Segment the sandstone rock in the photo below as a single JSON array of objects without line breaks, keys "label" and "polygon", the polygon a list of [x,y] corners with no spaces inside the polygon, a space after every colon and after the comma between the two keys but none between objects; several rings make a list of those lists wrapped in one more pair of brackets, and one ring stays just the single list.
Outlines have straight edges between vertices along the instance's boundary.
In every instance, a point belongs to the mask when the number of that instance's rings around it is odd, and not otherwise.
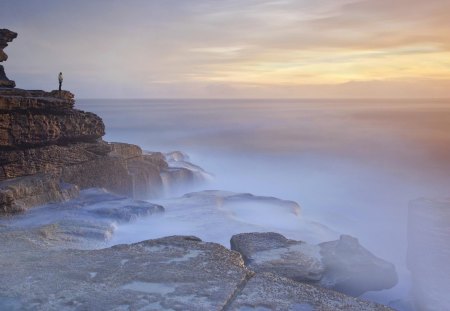
[{"label": "sandstone rock", "polygon": [[107,143],[101,142],[95,143],[82,143],[70,144],[65,146],[53,145],[36,148],[31,148],[20,150],[0,151],[0,181],[2,180],[35,174],[41,172],[56,174],[61,174],[64,167],[85,163],[91,161],[105,158],[110,151],[110,147]]},{"label": "sandstone rock", "polygon": [[[7,60],[8,56],[4,53],[3,49],[8,46],[9,41],[10,42],[17,37],[17,33],[15,33],[7,29],[0,29],[0,62]],[[14,88],[15,86],[15,82],[8,79],[6,76],[3,66],[0,65],[0,88]]]},{"label": "sandstone rock", "polygon": [[371,310],[382,311],[387,311],[393,309],[374,303],[361,300],[351,297],[329,290],[298,282],[270,273],[258,273],[246,283],[242,290],[226,309],[239,311],[248,310],[258,310],[265,311],[269,310],[284,311],[315,311],[313,310],[328,311],[344,310],[365,311]]},{"label": "sandstone rock", "polygon": [[271,233],[247,233],[235,235],[232,237],[230,242],[232,250],[236,250],[242,254],[247,266],[254,271],[259,272],[272,272],[292,279],[298,281],[318,281],[322,278],[325,268],[321,260],[320,249],[316,246],[301,242],[287,239],[280,234],[269,232]]},{"label": "sandstone rock", "polygon": [[118,156],[122,158],[127,160],[128,159],[140,157],[143,155],[142,149],[139,146],[125,143],[113,142],[110,143],[111,148],[111,152],[110,155],[114,156]]},{"label": "sandstone rock", "polygon": [[7,47],[9,42],[13,41],[17,36],[17,33],[11,31],[7,29],[0,29],[0,62],[6,61],[8,57],[7,56],[4,52],[3,49]]},{"label": "sandstone rock", "polygon": [[319,244],[323,262],[326,267],[326,271],[321,281],[321,285],[326,286],[350,295],[358,296],[367,291],[381,290],[390,288],[396,285],[398,281],[396,270],[394,265],[382,259],[375,256],[362,246],[359,243],[357,239],[347,235],[342,235],[339,240],[327,242]]},{"label": "sandstone rock", "polygon": [[[135,145],[120,143],[107,144],[100,139],[105,133],[105,127],[101,118],[94,114],[74,109],[74,95],[67,91],[57,91],[25,90],[13,88],[4,88],[15,86],[3,75],[3,67],[0,67],[0,188],[4,180],[37,174],[52,175],[57,180],[75,185],[81,188],[100,187],[119,194],[141,199],[155,198],[164,192],[163,178],[171,181],[165,187],[169,188],[185,183],[190,183],[198,177],[199,167],[186,163],[187,167],[170,167],[161,153],[153,153],[143,154],[141,148]],[[18,35],[5,29],[0,29],[0,54],[1,60],[7,59],[2,49]],[[0,211],[19,211],[21,208],[12,208],[18,198],[5,195],[4,200],[0,202]],[[38,200],[33,195],[29,202],[45,203],[44,196]],[[58,201],[57,196],[48,195],[48,203]],[[21,197],[23,203],[25,198]]]},{"label": "sandstone rock", "polygon": [[73,108],[74,101],[70,99],[64,99],[57,97],[32,97],[29,93],[22,96],[19,95],[15,92],[10,92],[10,94],[17,94],[15,95],[1,95],[1,93],[7,93],[3,91],[0,91],[0,112],[4,113],[10,111],[24,112],[31,111],[39,111],[44,112],[46,111],[55,114],[61,114]]},{"label": "sandstone rock", "polygon": [[0,270],[2,300],[16,303],[21,309],[48,310],[136,310],[140,309],[151,310],[221,310],[227,303],[239,287],[251,274],[244,266],[240,255],[214,243],[205,243],[194,237],[170,237],[142,242],[130,245],[120,245],[110,248],[95,250],[56,250],[52,251],[39,249],[25,239],[16,238],[14,248],[7,254],[2,250],[12,245],[7,241],[12,239],[0,234],[0,263],[11,268]]},{"label": "sandstone rock", "polygon": [[78,195],[78,187],[72,185],[60,183],[58,179],[50,175],[39,174],[31,176],[13,179],[0,183],[0,213],[7,214],[21,212],[31,207],[45,204],[48,202],[60,202],[68,200]]},{"label": "sandstone rock", "polygon": [[6,75],[4,68],[1,64],[0,66],[0,88],[14,88],[15,86],[15,82],[11,80],[10,81]]},{"label": "sandstone rock", "polygon": [[4,113],[0,113],[0,149],[20,149],[41,146],[61,144],[66,144],[76,142],[94,142],[105,134],[105,128],[103,122],[99,117],[92,113],[75,110],[68,111],[64,114],[52,114],[55,112],[48,112],[44,114],[23,110]]},{"label": "sandstone rock", "polygon": [[450,249],[449,245],[450,233],[450,199],[418,199],[410,203],[408,214],[408,239],[407,264],[412,276],[412,296],[417,310],[428,310],[432,311],[443,310],[448,310],[450,307],[450,268],[449,264],[450,256]]},{"label": "sandstone rock", "polygon": [[238,251],[242,254],[247,265],[256,272],[271,272],[298,281],[306,281],[339,291],[352,296],[358,296],[367,291],[385,289],[394,286],[397,282],[397,274],[393,265],[373,255],[359,244],[357,239],[349,236],[341,236],[340,240],[322,243],[318,245],[312,245],[302,242],[287,239],[282,235],[275,233],[245,233],[236,235],[231,238],[231,249]]},{"label": "sandstone rock", "polygon": [[[194,236],[175,236],[95,250],[83,250],[49,247],[45,242],[53,239],[54,233],[59,230],[57,225],[39,229],[41,233],[37,235],[29,230],[0,229],[0,264],[9,268],[0,270],[1,307],[41,310],[224,310],[392,310],[386,307],[354,298],[335,292],[300,283],[268,273],[255,274],[246,268],[239,253],[229,250],[219,244],[203,242]],[[91,231],[93,238],[97,235],[96,231]]]}]

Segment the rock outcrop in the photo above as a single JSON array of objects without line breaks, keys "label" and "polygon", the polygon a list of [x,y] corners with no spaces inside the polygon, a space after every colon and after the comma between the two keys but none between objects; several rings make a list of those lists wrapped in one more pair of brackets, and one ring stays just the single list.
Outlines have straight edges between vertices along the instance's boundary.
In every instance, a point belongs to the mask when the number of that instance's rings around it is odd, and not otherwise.
[{"label": "rock outcrop", "polygon": [[[0,90],[0,181],[7,181],[0,184],[0,202],[8,202],[0,206],[3,211],[11,212],[20,211],[35,204],[60,201],[62,189],[57,184],[66,183],[75,185],[82,189],[93,187],[101,187],[116,193],[129,196],[137,199],[158,196],[162,191],[161,170],[167,169],[168,165],[161,154],[152,154],[144,155],[139,147],[127,144],[108,143],[101,140],[105,132],[103,121],[95,114],[74,109],[73,95],[67,91],[59,92],[28,91],[15,89]],[[33,188],[30,192],[44,191],[47,184],[48,202],[41,196],[41,200],[26,200],[23,195],[18,195],[14,189],[22,189],[26,184]],[[36,180],[42,177],[48,182],[42,183],[37,187],[29,180]]]},{"label": "rock outcrop", "polygon": [[[8,58],[7,54],[2,50],[7,47],[9,42],[10,42],[17,37],[17,33],[11,31],[7,29],[0,29],[0,62],[6,61]],[[15,87],[15,82],[8,79],[5,73],[4,68],[1,64],[0,67],[0,88],[11,88]]]},{"label": "rock outcrop", "polygon": [[408,240],[407,263],[408,268],[411,272],[412,278],[412,296],[417,310],[428,310],[432,311],[443,310],[448,310],[450,307],[450,268],[449,264],[450,256],[450,248],[449,244],[450,234],[450,199],[419,199],[410,203],[408,217]]},{"label": "rock outcrop", "polygon": [[373,255],[359,244],[357,239],[343,235],[340,240],[327,242],[316,245],[312,245],[299,241],[290,240],[277,233],[245,233],[236,235],[231,238],[231,249],[238,251],[242,254],[246,264],[249,268],[257,272],[270,272],[298,281],[307,282],[336,290],[352,296],[358,296],[367,291],[391,288],[397,283],[397,274],[393,265]]},{"label": "rock outcrop", "polygon": [[256,274],[246,267],[240,254],[215,243],[206,243],[193,236],[173,236],[126,245],[121,245],[95,250],[59,249],[52,247],[45,247],[47,241],[53,238],[52,227],[37,234],[28,235],[26,231],[16,231],[0,229],[0,263],[8,269],[0,269],[0,309],[9,310],[201,310],[360,310],[392,310],[384,306],[350,297],[328,290],[296,282],[271,274]]},{"label": "rock outcrop", "polygon": [[[115,193],[138,199],[154,198],[163,194],[168,188],[198,181],[198,173],[201,169],[182,159],[175,159],[169,154],[170,166],[164,155],[160,153],[144,153],[138,146],[121,143],[108,143],[102,140],[105,130],[105,125],[100,117],[92,113],[74,109],[74,95],[67,91],[57,91],[47,92],[39,90],[25,90],[14,88],[14,83],[0,77],[0,213],[12,213],[22,211],[30,207],[51,202],[60,202],[76,195],[78,190],[95,187],[104,188]],[[3,48],[18,35],[3,28],[0,32],[0,60],[6,60],[7,56],[3,52]]]}]

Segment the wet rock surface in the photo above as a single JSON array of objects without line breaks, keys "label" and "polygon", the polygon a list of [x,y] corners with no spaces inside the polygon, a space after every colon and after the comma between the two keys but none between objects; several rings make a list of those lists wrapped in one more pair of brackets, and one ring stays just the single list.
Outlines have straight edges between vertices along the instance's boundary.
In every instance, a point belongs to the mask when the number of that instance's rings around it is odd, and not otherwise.
[{"label": "wet rock surface", "polygon": [[57,247],[76,247],[76,248],[105,246],[106,242],[110,239],[118,225],[135,221],[136,219],[153,215],[153,217],[164,212],[164,207],[144,201],[137,201],[126,197],[113,194],[101,189],[89,189],[78,192],[74,198],[62,203],[45,205],[31,209],[22,214],[11,217],[0,218],[0,232],[28,231],[41,238],[43,243],[47,246],[51,245]]},{"label": "wet rock surface", "polygon": [[62,202],[75,197],[79,194],[79,189],[76,185],[62,183],[52,175],[40,174],[13,179],[0,183],[0,198],[1,214],[11,214],[25,211],[28,207],[42,205],[48,202]]},{"label": "wet rock surface", "polygon": [[247,266],[251,269],[258,272],[271,272],[298,281],[315,282],[320,280],[324,275],[325,267],[321,260],[320,249],[316,246],[302,242],[287,239],[280,234],[270,232],[268,233],[247,233],[235,235],[231,238],[230,242],[232,250],[236,250],[242,254]]},{"label": "wet rock surface", "polygon": [[118,245],[110,248],[94,250],[81,250],[49,247],[48,243],[52,243],[53,236],[41,228],[40,234],[30,231],[0,231],[0,263],[11,268],[0,270],[0,290],[2,294],[0,308],[11,310],[211,310],[391,310],[386,307],[354,298],[332,291],[293,281],[273,274],[253,272],[246,267],[240,254],[215,243],[206,243],[193,236],[173,236],[126,245]]},{"label": "wet rock surface", "polygon": [[339,240],[313,245],[298,241],[290,240],[277,233],[244,233],[233,236],[230,241],[232,249],[241,253],[247,265],[256,272],[270,272],[298,281],[304,281],[314,283],[323,287],[330,288],[356,297],[367,291],[391,288],[397,283],[397,276],[394,265],[375,256],[359,244],[358,240],[352,237],[343,235]]},{"label": "wet rock surface", "polygon": [[10,305],[16,305],[20,309],[45,310],[137,310],[142,308],[146,310],[221,310],[233,295],[240,284],[252,274],[245,267],[239,254],[230,251],[218,244],[201,242],[198,238],[178,236],[146,241],[130,245],[120,245],[110,248],[98,250],[59,250],[37,251],[31,242],[25,240],[21,241],[20,254],[0,255],[2,263],[11,265],[11,269],[0,271],[0,277],[3,281],[0,287],[3,298],[9,300]]},{"label": "wet rock surface", "polygon": [[360,300],[340,293],[307,284],[301,283],[270,273],[258,273],[248,281],[243,289],[231,304],[228,310],[243,311],[251,310],[272,311],[320,311],[351,310],[357,311],[374,310],[393,310],[388,307],[374,303]]}]

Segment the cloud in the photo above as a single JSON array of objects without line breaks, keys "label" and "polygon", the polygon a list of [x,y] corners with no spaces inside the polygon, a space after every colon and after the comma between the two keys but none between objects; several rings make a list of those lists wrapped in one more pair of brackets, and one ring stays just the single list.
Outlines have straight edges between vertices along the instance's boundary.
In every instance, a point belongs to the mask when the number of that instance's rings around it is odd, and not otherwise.
[{"label": "cloud", "polygon": [[[5,26],[19,32],[19,36],[8,49],[10,58],[5,65],[9,76],[24,88],[54,88],[56,72],[65,72],[67,86],[83,96],[157,97],[162,96],[238,96],[257,86],[264,86],[269,94],[278,94],[281,89],[293,96],[302,93],[295,90],[308,87],[320,96],[332,85],[341,86],[348,82],[381,81],[385,84],[397,85],[392,81],[423,81],[423,87],[429,87],[429,95],[437,95],[435,87],[427,81],[434,78],[437,85],[445,86],[450,77],[450,3],[445,0],[400,0],[395,2],[384,0],[319,0],[315,1],[297,0],[240,0],[218,1],[211,0],[123,1],[92,1],[46,0],[35,2],[5,0],[0,11],[0,19]],[[359,94],[371,97],[372,88],[364,88],[369,93],[363,94],[347,88],[348,96]]]}]

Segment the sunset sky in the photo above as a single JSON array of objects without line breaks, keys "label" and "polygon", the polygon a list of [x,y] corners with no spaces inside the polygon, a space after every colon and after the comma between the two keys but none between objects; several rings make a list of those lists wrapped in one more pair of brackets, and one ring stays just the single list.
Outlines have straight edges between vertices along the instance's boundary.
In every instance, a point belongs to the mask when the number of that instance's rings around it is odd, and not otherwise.
[{"label": "sunset sky", "polygon": [[450,0],[223,0],[142,0],[124,1],[114,0],[94,1],[46,0],[38,1],[0,0],[0,28],[8,28],[19,33],[19,37],[5,50],[10,59],[4,64],[8,77],[15,80],[18,87],[30,89],[53,89],[57,87],[57,75],[60,70],[65,74],[64,87],[76,93],[77,97],[126,98],[233,98],[260,97],[283,98],[314,97],[394,97],[429,98],[450,97]]}]

